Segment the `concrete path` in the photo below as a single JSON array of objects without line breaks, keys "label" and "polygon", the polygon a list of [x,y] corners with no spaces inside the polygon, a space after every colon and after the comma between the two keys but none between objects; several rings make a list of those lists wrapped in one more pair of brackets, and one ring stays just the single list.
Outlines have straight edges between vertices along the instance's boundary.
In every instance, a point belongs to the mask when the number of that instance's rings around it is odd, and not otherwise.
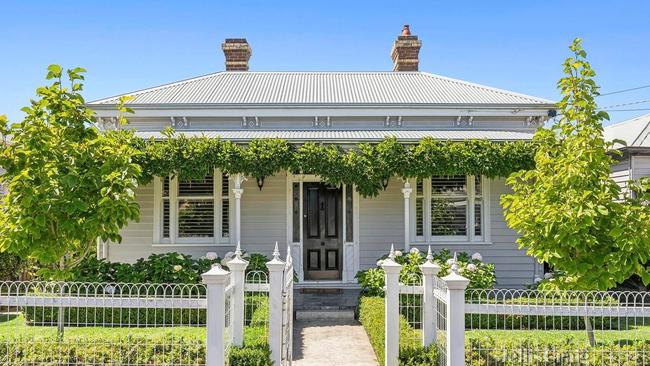
[{"label": "concrete path", "polygon": [[328,320],[294,321],[293,366],[327,366],[332,365],[346,366],[350,365],[361,366],[377,366],[378,364],[373,350],[363,327],[356,320],[340,320],[332,319]]}]

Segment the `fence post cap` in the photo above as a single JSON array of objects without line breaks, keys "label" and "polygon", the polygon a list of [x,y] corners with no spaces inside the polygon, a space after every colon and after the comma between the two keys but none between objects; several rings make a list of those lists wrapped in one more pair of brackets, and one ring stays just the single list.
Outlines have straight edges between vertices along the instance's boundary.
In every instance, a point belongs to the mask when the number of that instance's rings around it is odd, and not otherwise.
[{"label": "fence post cap", "polygon": [[249,262],[238,257],[235,257],[228,262],[228,267],[233,271],[238,271],[245,270],[249,263]]},{"label": "fence post cap", "polygon": [[401,271],[402,265],[401,265],[392,259],[391,258],[388,258],[384,259],[382,264],[381,266],[383,270],[387,273],[398,273]]},{"label": "fence post cap", "polygon": [[459,274],[452,271],[446,276],[442,278],[446,282],[447,286],[450,290],[465,290],[469,284],[470,280],[464,277]]},{"label": "fence post cap", "polygon": [[230,272],[224,269],[220,265],[216,264],[209,270],[201,275],[204,283],[207,284],[216,284],[225,283],[228,279]]},{"label": "fence post cap", "polygon": [[419,266],[421,270],[424,275],[436,275],[440,272],[441,268],[439,265],[431,261],[426,261],[425,263]]},{"label": "fence post cap", "polygon": [[267,268],[271,271],[271,272],[284,270],[285,264],[280,258],[279,247],[278,249],[278,244],[276,241],[273,255],[273,259],[266,263]]}]

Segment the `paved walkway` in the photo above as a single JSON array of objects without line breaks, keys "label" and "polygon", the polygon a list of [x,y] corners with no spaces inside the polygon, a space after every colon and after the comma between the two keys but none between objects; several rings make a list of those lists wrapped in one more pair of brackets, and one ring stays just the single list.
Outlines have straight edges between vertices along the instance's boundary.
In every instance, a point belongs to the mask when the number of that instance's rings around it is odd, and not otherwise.
[{"label": "paved walkway", "polygon": [[378,364],[373,350],[363,327],[356,320],[313,320],[309,321],[296,321],[294,325],[293,366],[327,366],[331,365],[348,366],[377,366]]}]

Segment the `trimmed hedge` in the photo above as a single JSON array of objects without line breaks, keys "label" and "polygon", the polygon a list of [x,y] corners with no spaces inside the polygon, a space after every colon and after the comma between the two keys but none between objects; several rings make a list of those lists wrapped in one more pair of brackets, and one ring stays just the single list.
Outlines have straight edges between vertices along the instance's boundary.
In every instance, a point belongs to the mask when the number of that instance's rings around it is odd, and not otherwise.
[{"label": "trimmed hedge", "polygon": [[[582,341],[571,339],[546,340],[540,339],[522,339],[508,340],[487,336],[466,340],[466,364],[473,366],[526,366],[530,365],[545,366],[630,365],[650,365],[650,342],[639,341],[635,342],[607,344],[590,347]],[[377,297],[360,297],[359,319],[365,328],[379,361],[383,365],[384,351],[384,299]],[[417,346],[410,349],[408,344],[404,344],[404,339],[414,339],[413,330],[402,317],[400,321],[400,365],[431,365],[437,363],[437,349],[431,346],[429,351]]]},{"label": "trimmed hedge", "polygon": [[[465,319],[466,329],[501,330],[505,329],[522,330],[585,330],[585,324],[583,316],[542,316],[520,315],[496,315],[474,314],[466,314]],[[641,325],[650,325],[650,318],[608,317],[590,317],[593,329],[622,330],[628,330]]]},{"label": "trimmed hedge", "polygon": [[34,364],[45,365],[118,365],[122,364],[145,365],[179,364],[188,365],[201,365],[205,363],[205,343],[197,339],[191,339],[170,335],[154,337],[131,336],[105,342],[100,339],[82,339],[70,338],[60,342],[56,337],[36,340],[30,337],[22,339],[18,338],[10,342],[0,342],[0,365]]},{"label": "trimmed hedge", "polygon": [[[64,313],[64,325],[69,326],[153,326],[171,325],[185,326],[206,324],[206,309],[179,309],[133,308],[65,308]],[[21,308],[28,325],[48,326],[57,324],[58,314],[59,309],[54,307],[28,307]]]},{"label": "trimmed hedge", "polygon": [[[371,297],[363,296],[360,298],[359,313],[359,320],[364,327],[380,364],[384,366],[385,324],[384,297]],[[438,357],[438,352],[437,347],[431,347],[427,348],[420,346],[415,346],[407,343],[407,340],[420,337],[420,333],[415,330],[411,327],[403,316],[400,319],[400,347],[399,364],[403,366],[422,366],[436,364]]]},{"label": "trimmed hedge", "polygon": [[[74,307],[64,309],[64,325],[69,326],[137,326],[170,325],[185,326],[206,324],[206,309],[180,309],[140,308],[81,308]],[[262,295],[251,295],[245,297],[245,318],[247,322],[255,325],[268,321],[269,314],[268,303],[268,296]],[[21,308],[28,325],[48,326],[57,324],[59,307],[34,307],[29,306]]]},{"label": "trimmed hedge", "polygon": [[480,339],[470,339],[466,345],[466,365],[477,366],[525,366],[529,365],[542,366],[549,366],[624,365],[630,366],[637,365],[650,365],[650,344],[639,342],[635,344],[610,344],[603,346],[590,347],[582,343],[574,341],[562,342],[546,342],[542,344],[527,340],[519,341],[507,341],[488,337]]}]

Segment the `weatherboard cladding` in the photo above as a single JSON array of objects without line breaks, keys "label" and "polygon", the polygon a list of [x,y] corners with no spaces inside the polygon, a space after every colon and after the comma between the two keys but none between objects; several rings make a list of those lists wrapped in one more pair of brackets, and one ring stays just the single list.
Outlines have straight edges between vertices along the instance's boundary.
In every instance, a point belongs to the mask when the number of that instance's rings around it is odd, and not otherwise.
[{"label": "weatherboard cladding", "polygon": [[[235,105],[239,104],[282,105],[329,105],[373,105],[381,104],[412,105],[535,105],[539,106],[552,105],[552,101],[542,99],[423,72],[231,72],[220,72],[126,94],[135,97],[128,103],[133,105],[186,104]],[[95,105],[108,104],[117,104],[118,96],[90,102]]]},{"label": "weatherboard cladding", "polygon": [[[197,136],[204,136],[208,138],[219,138],[236,141],[249,141],[253,139],[270,138],[281,138],[291,141],[380,141],[387,137],[394,137],[402,141],[418,141],[426,137],[441,140],[453,140],[486,139],[498,141],[531,140],[532,133],[508,131],[462,130],[346,130],[278,130],[274,131],[264,130],[228,130],[226,131],[177,131],[177,134],[182,134],[188,137]],[[161,139],[165,136],[160,132],[150,132],[140,131],[135,134],[143,138],[150,138]]]}]

